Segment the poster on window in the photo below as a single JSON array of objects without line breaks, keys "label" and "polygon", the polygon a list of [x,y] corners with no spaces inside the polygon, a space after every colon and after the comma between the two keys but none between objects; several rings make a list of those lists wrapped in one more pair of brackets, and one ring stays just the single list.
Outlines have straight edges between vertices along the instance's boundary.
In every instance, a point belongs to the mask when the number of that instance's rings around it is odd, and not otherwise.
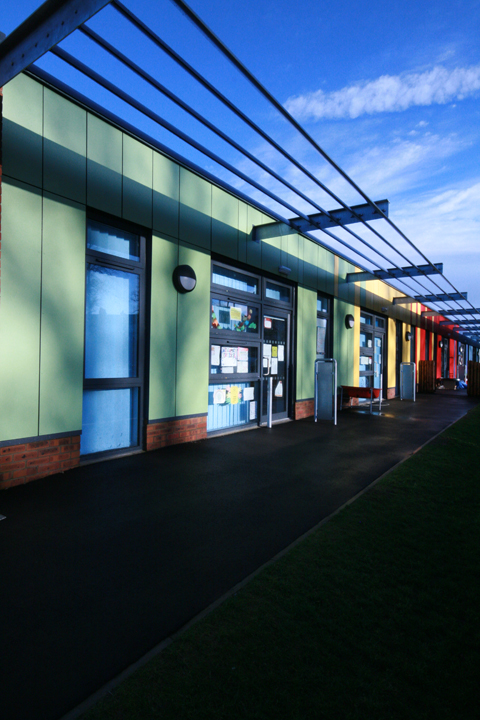
[{"label": "poster on window", "polygon": [[240,388],[237,386],[231,386],[230,391],[230,402],[233,406],[234,405],[238,404],[240,396]]},{"label": "poster on window", "polygon": [[279,345],[278,348],[278,361],[280,362],[284,362],[284,347],[283,345]]},{"label": "poster on window", "polygon": [[251,420],[255,420],[257,415],[256,405],[256,401],[251,401],[249,405],[249,419]]},{"label": "poster on window", "polygon": [[241,321],[242,319],[241,309],[236,307],[230,307],[230,320],[233,321]]},{"label": "poster on window", "polygon": [[226,390],[224,389],[216,389],[214,392],[213,396],[214,404],[224,404],[226,400]]},{"label": "poster on window", "polygon": [[238,361],[237,366],[237,372],[240,373],[248,373],[248,362],[242,362]]},{"label": "poster on window", "polygon": [[274,393],[275,398],[276,397],[283,397],[283,382],[281,381],[279,381],[276,385]]},{"label": "poster on window", "polygon": [[254,399],[254,392],[255,388],[253,387],[248,387],[246,388],[245,388],[243,393],[245,402],[246,401],[253,401]]},{"label": "poster on window", "polygon": [[249,353],[248,348],[241,347],[237,347],[237,358],[238,362],[248,362],[248,355]]},{"label": "poster on window", "polygon": [[211,365],[214,366],[218,366],[220,363],[220,346],[216,345],[212,345],[211,348]]},{"label": "poster on window", "polygon": [[237,349],[229,347],[221,347],[221,359],[222,369],[225,367],[236,367],[237,363]]}]

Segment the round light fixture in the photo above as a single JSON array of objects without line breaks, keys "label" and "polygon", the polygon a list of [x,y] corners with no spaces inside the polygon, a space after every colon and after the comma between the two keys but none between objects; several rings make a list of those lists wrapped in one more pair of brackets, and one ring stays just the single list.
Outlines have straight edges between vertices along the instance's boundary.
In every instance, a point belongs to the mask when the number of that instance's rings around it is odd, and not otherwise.
[{"label": "round light fixture", "polygon": [[350,314],[347,314],[345,317],[345,325],[347,329],[352,329],[354,326],[354,316]]},{"label": "round light fixture", "polygon": [[196,275],[192,267],[185,265],[178,265],[173,272],[173,282],[177,291],[181,293],[187,293],[193,291],[196,286]]},{"label": "round light fixture", "polygon": [[408,342],[410,342],[412,337],[412,333],[409,331],[407,331],[405,335],[405,340]]}]

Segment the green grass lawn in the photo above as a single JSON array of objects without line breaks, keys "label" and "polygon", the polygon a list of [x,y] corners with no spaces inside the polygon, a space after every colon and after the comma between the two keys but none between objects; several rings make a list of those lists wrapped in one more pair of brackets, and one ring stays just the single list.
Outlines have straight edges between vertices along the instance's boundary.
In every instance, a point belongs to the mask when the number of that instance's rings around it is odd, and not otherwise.
[{"label": "green grass lawn", "polygon": [[105,719],[219,720],[281,718],[289,720],[423,718],[458,720],[480,717],[480,480],[479,459],[480,411],[478,407],[390,474],[258,576],[216,610],[189,629],[85,716],[88,720]]}]

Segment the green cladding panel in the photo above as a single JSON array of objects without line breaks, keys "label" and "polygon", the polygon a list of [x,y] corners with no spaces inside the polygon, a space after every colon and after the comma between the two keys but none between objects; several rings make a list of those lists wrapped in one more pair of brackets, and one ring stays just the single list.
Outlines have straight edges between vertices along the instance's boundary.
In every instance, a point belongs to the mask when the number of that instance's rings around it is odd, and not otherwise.
[{"label": "green cladding panel", "polygon": [[305,238],[304,241],[304,252],[303,275],[303,284],[315,290],[318,288],[318,254],[319,246],[315,243]]},{"label": "green cladding panel", "polygon": [[130,221],[149,228],[152,228],[153,184],[153,153],[152,149],[144,145],[130,136],[123,134],[123,217]]},{"label": "green cladding panel", "polygon": [[353,304],[344,302],[335,298],[334,303],[334,324],[333,333],[334,337],[333,350],[333,356],[337,362],[337,381],[338,385],[354,385],[354,370],[353,365],[355,353],[355,338],[358,337],[353,328],[347,329],[345,325],[345,318],[347,314],[355,315],[355,308]]},{"label": "green cladding panel", "polygon": [[70,101],[45,87],[44,97],[44,189],[61,196],[81,203],[86,203],[86,111]]},{"label": "green cladding panel", "polygon": [[172,280],[173,272],[178,263],[178,243],[173,239],[154,234],[152,238],[151,310],[150,352],[149,413],[149,420],[161,419],[175,416],[176,351],[177,339],[177,293]]},{"label": "green cladding panel", "polygon": [[192,292],[178,295],[177,361],[177,382],[176,415],[181,416],[207,413],[209,365],[210,287],[210,255],[180,242],[179,251],[179,264],[188,264],[194,269],[197,279],[197,286]]},{"label": "green cladding panel", "polygon": [[246,247],[246,262],[254,267],[261,268],[262,256],[261,242],[253,242],[253,228],[271,221],[269,217],[268,220],[261,212],[255,208],[248,205],[247,208],[247,224]]},{"label": "green cladding panel", "polygon": [[75,203],[46,195],[43,204],[43,242],[42,287],[40,391],[39,431],[41,435],[79,430],[82,426],[84,313],[85,277],[85,209]]},{"label": "green cladding panel", "polygon": [[162,234],[166,234],[173,237],[178,238],[179,228],[179,196],[180,170],[179,166],[168,158],[154,151],[153,158],[153,229]]},{"label": "green cladding panel", "polygon": [[122,212],[122,133],[117,129],[93,115],[88,114],[87,119],[88,126],[87,141],[87,204],[97,209],[120,217]]},{"label": "green cladding panel", "polygon": [[210,251],[211,243],[212,219],[212,184],[186,169],[181,167],[180,172],[180,215],[179,236],[182,241]]},{"label": "green cladding panel", "polygon": [[2,192],[2,246],[0,326],[0,441],[38,435],[38,398],[39,376],[41,244],[42,199],[38,190],[16,182],[7,182],[4,177]]},{"label": "green cladding panel", "polygon": [[298,282],[299,260],[299,235],[289,227],[285,226],[283,230],[284,232],[282,240],[281,264],[291,269],[291,271],[287,278],[291,281]]},{"label": "green cladding panel", "polygon": [[43,117],[43,86],[27,76],[21,74],[8,83],[3,92],[3,174],[25,182],[38,187],[42,187]]},{"label": "green cladding panel", "polygon": [[241,262],[246,263],[247,255],[247,232],[248,210],[248,206],[243,202],[239,200],[239,217],[238,248],[238,254],[237,259]]},{"label": "green cladding panel", "polygon": [[300,400],[314,398],[314,381],[316,350],[316,328],[317,306],[317,292],[299,285],[297,295],[297,351],[296,355],[297,361],[297,386],[296,399]]},{"label": "green cladding panel", "polygon": [[238,255],[239,200],[228,193],[213,185],[212,190],[212,251],[236,260]]}]

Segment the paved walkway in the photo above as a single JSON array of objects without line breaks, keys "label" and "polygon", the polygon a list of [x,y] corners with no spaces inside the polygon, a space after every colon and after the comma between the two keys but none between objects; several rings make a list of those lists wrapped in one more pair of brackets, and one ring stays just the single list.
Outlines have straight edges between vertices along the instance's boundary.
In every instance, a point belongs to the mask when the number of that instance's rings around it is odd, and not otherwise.
[{"label": "paved walkway", "polygon": [[1,717],[5,720],[57,720],[284,548],[476,404],[463,393],[446,393],[418,397],[416,404],[394,400],[385,405],[381,416],[353,410],[340,413],[338,427],[308,420],[255,430],[91,465],[0,493],[0,513],[7,517],[0,524],[1,631],[0,636]]}]

